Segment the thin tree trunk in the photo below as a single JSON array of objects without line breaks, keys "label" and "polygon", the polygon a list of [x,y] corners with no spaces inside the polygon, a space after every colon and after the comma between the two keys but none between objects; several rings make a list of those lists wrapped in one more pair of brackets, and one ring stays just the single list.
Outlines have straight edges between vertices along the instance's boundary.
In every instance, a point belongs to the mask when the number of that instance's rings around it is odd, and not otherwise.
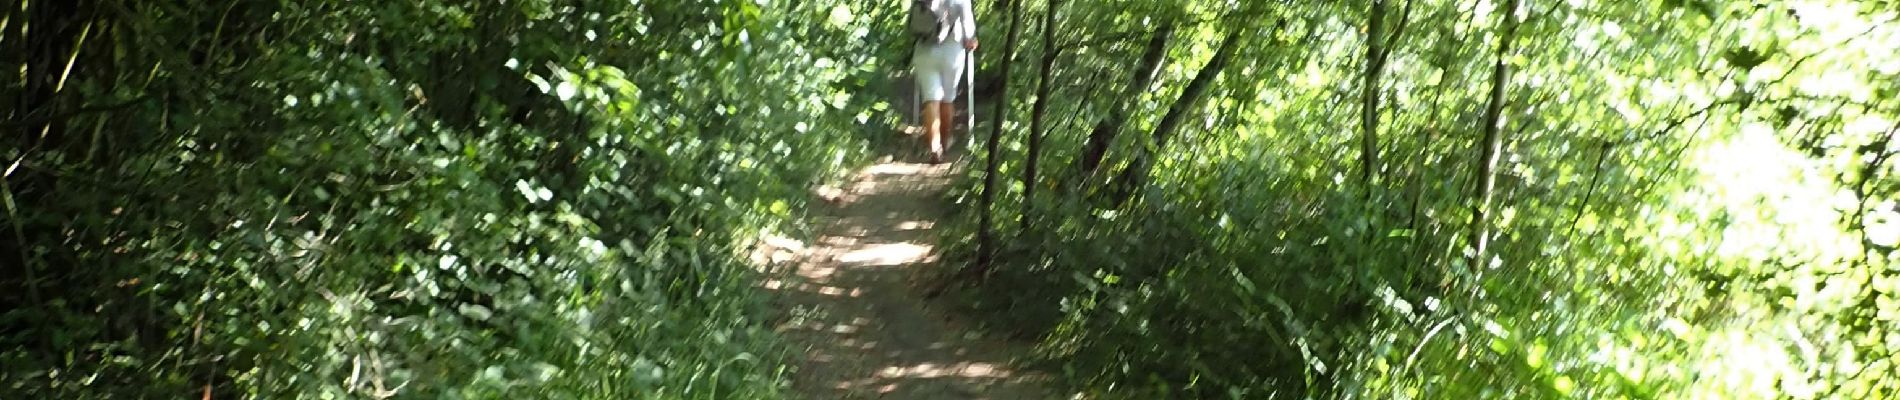
[{"label": "thin tree trunk", "polygon": [[1038,178],[1038,163],[1042,138],[1044,134],[1043,123],[1049,100],[1052,70],[1060,54],[1060,48],[1055,45],[1055,27],[1058,22],[1057,16],[1063,0],[1048,0],[1042,28],[1043,50],[1035,96],[1035,102],[1032,107],[1029,141],[1025,163],[1023,205],[1020,217],[1023,229],[1028,230],[1031,224],[1030,215]]},{"label": "thin tree trunk", "polygon": [[1374,0],[1369,11],[1366,42],[1367,46],[1365,58],[1367,63],[1362,82],[1362,181],[1369,191],[1382,177],[1379,131],[1382,79],[1392,51],[1402,37],[1408,25],[1415,0],[1406,1],[1395,29],[1390,34],[1385,33],[1387,5],[1386,0]]},{"label": "thin tree trunk", "polygon": [[1152,137],[1152,148],[1146,151],[1138,152],[1130,164],[1117,178],[1115,191],[1117,204],[1124,202],[1138,188],[1144,184],[1152,162],[1153,155],[1164,149],[1187,116],[1197,105],[1215,78],[1224,70],[1244,35],[1242,33],[1246,29],[1236,28],[1229,32],[1208,64],[1200,69],[1155,128]]},{"label": "thin tree trunk", "polygon": [[1361,152],[1362,184],[1366,186],[1369,194],[1377,178],[1379,169],[1378,138],[1379,106],[1379,87],[1385,59],[1383,48],[1384,41],[1382,37],[1386,0],[1373,0],[1369,12],[1367,29],[1365,58],[1366,64],[1363,76],[1361,91],[1361,119],[1362,129]]},{"label": "thin tree trunk", "polygon": [[1201,69],[1185,88],[1181,95],[1158,124],[1152,137],[1156,152],[1165,147],[1186,117],[1188,112],[1195,107],[1216,78],[1224,71],[1244,36],[1241,29],[1235,29],[1224,38],[1216,53],[1205,67]]},{"label": "thin tree trunk", "polygon": [[[90,30],[89,16],[83,16],[92,4],[75,1],[30,2],[22,11],[26,19],[8,24],[20,24],[25,55],[18,76],[23,78],[18,105],[24,108],[13,111],[22,122],[28,115],[36,113],[51,115],[62,106],[77,103],[59,96]],[[63,120],[49,119],[30,127],[31,143],[42,148],[57,148],[64,143],[66,128]]]},{"label": "thin tree trunk", "polygon": [[[1079,169],[1082,176],[1093,175],[1099,168],[1107,151],[1126,120],[1126,105],[1118,104],[1110,107],[1108,116],[1097,124],[1084,145],[1082,157],[1079,161]],[[1125,92],[1130,99],[1149,88],[1158,75],[1168,44],[1172,37],[1175,28],[1171,24],[1163,23],[1149,41],[1142,57],[1133,71],[1132,82]]]},{"label": "thin tree trunk", "polygon": [[986,167],[983,187],[979,202],[978,258],[975,273],[979,276],[987,275],[997,252],[993,220],[993,205],[997,190],[996,183],[1000,168],[998,149],[1009,104],[1008,87],[1012,62],[1021,26],[1020,2],[1016,0],[1003,0],[1010,17],[1010,23],[1000,64],[1000,79],[1003,83],[998,90],[997,98],[992,115],[991,133],[986,143],[985,150]]},{"label": "thin tree trunk", "polygon": [[1505,7],[1501,9],[1500,23],[1503,27],[1495,57],[1490,96],[1484,119],[1484,134],[1479,162],[1477,166],[1478,182],[1474,195],[1476,202],[1473,206],[1473,218],[1471,224],[1471,238],[1474,248],[1470,262],[1471,268],[1482,268],[1486,258],[1489,236],[1487,218],[1496,181],[1495,169],[1502,142],[1502,118],[1509,72],[1507,58],[1519,23],[1515,19],[1519,0],[1507,0]]}]

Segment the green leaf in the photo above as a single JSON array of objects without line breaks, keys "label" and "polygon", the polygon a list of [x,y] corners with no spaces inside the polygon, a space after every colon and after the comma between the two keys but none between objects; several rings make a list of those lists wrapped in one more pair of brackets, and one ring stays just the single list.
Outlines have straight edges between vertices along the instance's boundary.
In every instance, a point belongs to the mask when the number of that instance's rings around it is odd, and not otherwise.
[{"label": "green leaf", "polygon": [[493,316],[493,312],[486,307],[479,305],[465,304],[458,306],[458,311],[468,317],[480,321],[485,321]]},{"label": "green leaf", "polygon": [[1525,357],[1525,363],[1534,369],[1543,369],[1545,366],[1545,358],[1548,352],[1548,349],[1541,339],[1534,342],[1526,348]]},{"label": "green leaf", "polygon": [[1770,59],[1771,54],[1748,46],[1737,46],[1724,51],[1722,57],[1731,65],[1744,71],[1753,69]]}]

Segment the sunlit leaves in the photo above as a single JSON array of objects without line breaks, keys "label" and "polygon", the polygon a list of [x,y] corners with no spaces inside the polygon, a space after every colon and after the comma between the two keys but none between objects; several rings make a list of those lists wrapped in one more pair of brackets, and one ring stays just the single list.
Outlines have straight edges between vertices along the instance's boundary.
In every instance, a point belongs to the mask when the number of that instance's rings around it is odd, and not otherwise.
[{"label": "sunlit leaves", "polygon": [[841,29],[848,27],[853,21],[856,16],[849,5],[844,4],[840,4],[832,7],[828,15],[827,20],[831,27]]},{"label": "sunlit leaves", "polygon": [[515,184],[515,189],[530,202],[535,202],[546,201],[552,199],[552,193],[548,188],[542,187],[537,187],[524,180],[518,180]]},{"label": "sunlit leaves", "polygon": [[[1363,6],[1293,5],[1282,10],[1306,18],[1299,34],[1316,40],[1250,54],[1263,60],[1289,53],[1292,63],[1225,91],[1221,112],[1253,113],[1259,123],[1237,127],[1207,126],[1209,140],[1172,155],[1139,209],[1119,211],[1113,220],[1056,200],[1036,204],[1058,227],[1033,239],[1046,245],[1021,268],[1078,278],[1103,267],[1132,287],[1187,285],[1195,291],[1123,292],[1094,280],[1073,279],[1084,291],[1045,281],[1068,319],[1054,334],[1081,380],[1093,385],[1134,385],[1157,391],[1177,390],[1214,377],[1190,366],[1220,357],[1202,331],[1241,331],[1289,347],[1254,355],[1340,368],[1332,387],[1308,388],[1307,396],[1327,397],[1337,388],[1372,398],[1412,392],[1421,397],[1619,397],[1823,395],[1900,382],[1891,372],[1854,373],[1892,353],[1875,315],[1891,316],[1882,263],[1892,257],[1894,165],[1877,160],[1896,111],[1883,106],[1892,56],[1893,13],[1853,2],[1775,2],[1683,1],[1632,3],[1575,0],[1526,6],[1526,45],[1507,57],[1515,71],[1506,116],[1513,131],[1503,180],[1497,268],[1469,268],[1456,258],[1466,246],[1454,233],[1469,215],[1465,172],[1448,166],[1469,163],[1474,110],[1482,103],[1490,26],[1479,22],[1501,2],[1425,3],[1414,22],[1425,29],[1396,46],[1390,79],[1389,138],[1384,138],[1393,188],[1355,188],[1340,106],[1359,44],[1348,21],[1363,20]],[[1307,317],[1291,321],[1347,338],[1349,344],[1299,343],[1251,319],[1222,313],[1260,299],[1260,291],[1280,295]],[[1448,294],[1447,335],[1429,335],[1395,299],[1414,301],[1423,293]],[[1368,295],[1386,311],[1371,320],[1348,319],[1297,299],[1336,303]],[[1232,387],[1269,386],[1274,374],[1222,376]],[[1112,314],[1081,304],[1146,303]],[[1491,336],[1470,334],[1504,321],[1512,328]],[[1194,54],[1209,41],[1199,37],[1178,53]],[[1070,91],[1093,94],[1086,81],[1075,80]],[[1076,64],[1113,59],[1084,53]],[[1163,81],[1159,92],[1179,90],[1180,81]],[[1084,36],[1115,29],[1074,28]],[[1400,287],[1398,296],[1367,290]],[[1190,377],[1163,383],[1152,376]]]}]

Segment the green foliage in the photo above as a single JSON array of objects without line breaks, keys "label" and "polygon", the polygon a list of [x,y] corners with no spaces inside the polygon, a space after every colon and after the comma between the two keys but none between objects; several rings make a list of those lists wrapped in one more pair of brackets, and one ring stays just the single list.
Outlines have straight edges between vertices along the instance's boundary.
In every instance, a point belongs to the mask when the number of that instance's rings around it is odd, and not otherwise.
[{"label": "green foliage", "polygon": [[746,1],[614,2],[534,0],[505,2],[268,2],[30,1],[0,13],[0,64],[13,78],[0,79],[6,207],[0,258],[0,398],[339,398],[770,398],[782,396],[785,366],[763,319],[768,314],[742,256],[758,232],[784,227],[810,184],[856,162],[867,144],[858,127],[890,119],[871,91],[885,42],[862,39],[875,20],[850,18],[845,2],[819,1],[786,6]]},{"label": "green foliage", "polygon": [[[1359,114],[1369,1],[1348,5],[1281,3],[1264,11],[1205,1],[1180,2],[1181,16],[1112,20],[1126,3],[1077,1],[1065,4],[1060,61],[1043,166],[1054,171],[1030,199],[1007,187],[994,210],[1000,221],[1028,218],[1026,230],[1007,232],[992,276],[966,297],[1041,339],[1043,360],[1075,390],[1110,398],[1878,398],[1900,395],[1895,292],[1900,182],[1895,133],[1898,60],[1888,49],[1899,16],[1879,2],[1821,1],[1795,4],[1709,1],[1638,2],[1527,2],[1514,51],[1497,56],[1499,2],[1383,1],[1392,55],[1377,92],[1383,99],[1378,179],[1359,180]],[[1076,175],[1072,166],[1093,126],[1118,102],[1129,106],[1130,121],[1109,155],[1110,172],[1144,151],[1158,151],[1153,177],[1127,204],[1107,200],[1112,178]],[[1159,148],[1146,137],[1226,33],[1236,29],[1254,36],[1175,141]],[[1494,61],[1506,64],[1503,152],[1495,171],[1475,167]],[[1172,42],[1158,85],[1126,92],[1126,71],[1160,23],[1188,32]],[[1473,187],[1484,170],[1499,181],[1487,222],[1492,245],[1483,259],[1472,260]],[[1007,122],[1001,173],[1020,173],[1021,128]],[[1026,121],[1027,100],[1005,118]],[[1029,88],[1035,78],[1016,76],[1010,84]]]},{"label": "green foliage", "polygon": [[[1002,249],[961,248],[968,223],[948,222],[952,260],[996,250],[992,276],[966,297],[1039,341],[1042,363],[1074,391],[1098,398],[1882,398],[1900,396],[1900,273],[1899,60],[1891,49],[1900,33],[1891,1],[1526,1],[1511,50],[1500,52],[1502,2],[1485,1],[1269,2],[1075,0],[1064,4],[1052,47],[1023,34],[1012,70],[1039,72],[1040,48],[1061,50],[1048,77],[1021,72],[992,81],[1014,86],[1004,116],[1000,174],[1020,175],[1030,90],[1040,78],[1053,81],[1037,182],[1004,179],[994,210],[957,209],[959,220],[990,212],[1004,229]],[[771,315],[743,257],[760,231],[792,230],[808,186],[854,163],[895,121],[890,74],[908,62],[896,6],[846,1],[223,2],[31,0],[0,10],[0,212],[0,398],[288,397],[547,398],[784,398],[787,355],[763,324]],[[1087,175],[1076,165],[1099,122],[1114,127],[1103,164]],[[1153,85],[1130,70],[1156,36],[1163,46]],[[1493,122],[1504,126],[1497,165],[1480,165],[1481,136]],[[986,48],[996,48],[1006,18],[985,17]],[[1165,114],[1179,109],[1179,130],[1157,134]],[[1485,120],[1495,87],[1503,100],[1497,121]],[[1357,165],[1365,148],[1378,153],[1377,169]],[[1187,96],[1195,76],[1208,76],[1202,97]],[[1217,50],[1228,36],[1246,39],[1231,53]],[[1371,63],[1372,39],[1392,53]],[[975,188],[966,184],[951,199],[966,204]]]}]

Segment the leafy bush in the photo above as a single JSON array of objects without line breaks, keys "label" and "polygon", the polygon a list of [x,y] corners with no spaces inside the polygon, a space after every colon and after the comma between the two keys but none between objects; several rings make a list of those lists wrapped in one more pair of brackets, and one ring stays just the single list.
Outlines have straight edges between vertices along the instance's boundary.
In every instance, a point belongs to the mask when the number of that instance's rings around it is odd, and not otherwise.
[{"label": "leafy bush", "polygon": [[4,80],[7,234],[1,235],[0,398],[184,397],[769,398],[782,396],[784,370],[742,254],[759,231],[781,229],[810,184],[858,161],[867,143],[859,127],[887,122],[889,106],[858,94],[882,79],[875,61],[889,40],[863,37],[873,18],[853,17],[841,2],[807,2],[787,7],[749,1],[619,2],[533,0],[490,3],[418,2],[29,2],[5,11],[0,65],[26,78]]},{"label": "leafy bush", "polygon": [[[1054,81],[1045,117],[1027,99],[1010,108],[1012,122],[1047,117],[1041,154],[1026,156],[1029,123],[1005,125],[999,169],[974,173],[953,199],[973,197],[983,173],[1000,174],[997,207],[960,214],[992,213],[1001,246],[952,250],[973,264],[993,250],[990,278],[966,295],[971,304],[1040,339],[1043,359],[1076,391],[1113,398],[1874,398],[1900,392],[1895,371],[1895,232],[1894,95],[1894,58],[1873,39],[1895,35],[1894,13],[1871,2],[1752,3],[1748,2],[1524,2],[1515,22],[1499,11],[1517,2],[1243,3],[1038,2],[1061,9],[1056,29],[1057,69],[1011,78],[1018,88]],[[1153,86],[1141,86],[1144,54],[1161,54]],[[1056,175],[1017,183],[1033,156]],[[1218,47],[1235,35],[1249,39],[1224,65]],[[1106,131],[1108,155],[1095,170],[1085,160]],[[1500,137],[1495,165],[1483,163],[1487,132]],[[1202,99],[1188,96],[1208,70],[1219,73]],[[1184,116],[1186,126],[1170,132],[1167,116]],[[981,226],[954,224],[959,239]],[[1016,69],[1036,71],[1034,56]]]}]

